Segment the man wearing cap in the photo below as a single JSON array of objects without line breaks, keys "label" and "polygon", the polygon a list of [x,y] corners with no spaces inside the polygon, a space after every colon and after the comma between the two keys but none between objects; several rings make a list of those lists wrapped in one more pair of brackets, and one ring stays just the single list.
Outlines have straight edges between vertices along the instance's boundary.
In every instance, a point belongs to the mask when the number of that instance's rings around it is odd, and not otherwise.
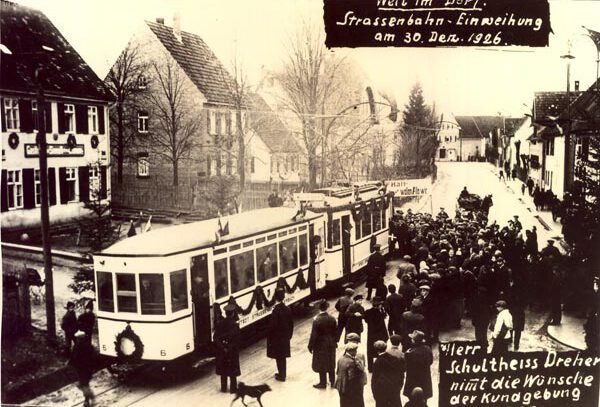
[{"label": "man wearing cap", "polygon": [[398,359],[386,352],[386,343],[380,340],[375,342],[374,347],[378,355],[373,365],[373,372],[371,380],[371,389],[376,403],[376,407],[401,407],[400,390],[404,377],[404,372],[403,367]]},{"label": "man wearing cap", "polygon": [[384,258],[380,251],[380,245],[376,243],[373,247],[374,251],[369,258],[366,266],[367,270],[367,278],[366,282],[367,292],[367,300],[370,300],[372,295],[372,291],[377,289],[382,283],[385,275],[386,269],[386,263]]},{"label": "man wearing cap", "polygon": [[390,335],[396,333],[400,334],[400,326],[402,313],[405,311],[405,304],[404,300],[402,296],[396,292],[396,286],[391,283],[388,287],[389,295],[385,298],[384,305],[384,309],[389,317],[388,322],[388,331]]},{"label": "man wearing cap", "polygon": [[353,297],[354,302],[347,307],[346,314],[346,336],[350,333],[356,333],[360,336],[363,330],[363,325],[362,321],[364,317],[365,310],[361,304],[363,296],[358,294]]},{"label": "man wearing cap", "polygon": [[383,302],[381,298],[376,296],[373,299],[371,308],[365,311],[364,316],[365,321],[367,324],[367,356],[368,368],[370,372],[372,371],[374,358],[376,357],[377,353],[374,347],[374,343],[379,340],[386,341],[388,340],[388,333],[385,324],[385,312],[383,309]]},{"label": "man wearing cap", "polygon": [[86,304],[84,313],[80,315],[77,321],[78,329],[85,333],[85,339],[91,343],[93,331],[95,326],[96,317],[93,311],[93,305],[91,300]]},{"label": "man wearing cap", "polygon": [[332,386],[334,385],[335,377],[334,378],[337,341],[337,336],[336,321],[327,311],[329,305],[327,301],[323,300],[319,305],[320,313],[314,318],[308,346],[309,351],[312,355],[312,367],[313,371],[319,374],[319,383],[312,386],[319,389],[326,389],[327,375]]},{"label": "man wearing cap", "polygon": [[411,347],[412,343],[410,339],[409,334],[415,330],[423,331],[425,328],[425,318],[421,312],[422,301],[418,299],[414,299],[411,304],[410,310],[403,313],[402,316],[401,333],[402,331],[402,350],[405,352]]},{"label": "man wearing cap", "polygon": [[492,353],[498,354],[507,352],[512,339],[513,322],[512,317],[508,309],[506,301],[500,300],[495,303],[495,307],[498,313],[494,327],[493,334],[492,333],[493,342]]},{"label": "man wearing cap", "polygon": [[215,373],[220,376],[221,384],[221,392],[227,392],[227,383],[228,377],[230,382],[230,392],[233,393],[237,390],[237,377],[241,375],[239,356],[239,349],[241,332],[235,316],[236,306],[229,302],[224,308],[226,317],[216,322],[213,339],[215,349],[215,354],[216,358],[215,365]]},{"label": "man wearing cap", "polygon": [[417,271],[415,266],[411,261],[411,256],[409,255],[404,255],[401,260],[398,266],[398,269],[397,276],[400,280],[405,274],[412,275],[416,275]]},{"label": "man wearing cap", "polygon": [[65,336],[65,353],[67,356],[70,355],[71,350],[71,346],[75,344],[75,333],[78,328],[77,319],[75,311],[75,306],[72,301],[68,301],[66,307],[67,310],[63,316],[61,322],[61,327],[64,332]]},{"label": "man wearing cap", "polygon": [[[345,343],[347,343],[352,342],[358,345],[360,345],[361,341],[361,336],[355,333],[348,333],[345,338]],[[357,352],[355,358],[361,362],[363,366],[366,366],[366,358],[364,354],[357,350]]]},{"label": "man wearing cap", "polygon": [[363,394],[367,379],[364,363],[357,358],[357,352],[358,344],[354,342],[348,342],[345,346],[345,350],[342,356],[338,359],[337,366],[337,374],[335,386],[338,391],[340,399],[340,407],[364,407],[364,398]]},{"label": "man wearing cap", "polygon": [[284,304],[285,293],[282,289],[277,289],[274,296],[276,303],[270,316],[267,337],[267,356],[276,360],[278,372],[274,378],[279,381],[286,381],[286,358],[290,357],[290,343],[293,333],[293,320],[291,312],[288,306]]},{"label": "man wearing cap", "polygon": [[403,393],[406,397],[410,396],[414,388],[419,387],[423,388],[425,399],[432,397],[432,381],[430,368],[433,362],[433,356],[431,348],[425,342],[425,335],[422,331],[416,330],[409,334],[413,346],[405,353],[406,365],[406,380]]},{"label": "man wearing cap", "polygon": [[522,225],[520,221],[519,222],[519,217],[518,215],[514,215],[514,226],[518,234],[522,229]]},{"label": "man wearing cap", "polygon": [[354,294],[354,290],[348,286],[344,291],[344,296],[340,297],[335,304],[335,308],[338,312],[337,335],[337,342],[341,337],[342,333],[346,325],[347,317],[346,312],[348,307],[352,302],[352,297]]},{"label": "man wearing cap", "polygon": [[557,261],[561,255],[559,250],[554,245],[554,239],[547,239],[547,246],[542,249],[540,253],[542,257],[542,261],[546,266],[552,267]]}]

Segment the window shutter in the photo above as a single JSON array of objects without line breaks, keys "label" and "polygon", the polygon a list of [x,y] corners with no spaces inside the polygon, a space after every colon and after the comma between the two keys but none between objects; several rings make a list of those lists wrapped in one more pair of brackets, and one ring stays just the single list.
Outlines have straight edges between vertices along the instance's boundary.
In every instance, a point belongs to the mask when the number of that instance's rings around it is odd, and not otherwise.
[{"label": "window shutter", "polygon": [[87,105],[75,105],[75,114],[76,134],[88,134],[88,118]]},{"label": "window shutter", "polygon": [[56,205],[56,181],[55,168],[48,168],[48,190],[49,204],[50,206],[55,205]]},{"label": "window shutter", "polygon": [[34,170],[30,168],[25,168],[27,169],[23,169],[23,203],[24,209],[30,209],[35,207],[35,195],[34,174]]},{"label": "window shutter", "polygon": [[68,201],[68,189],[66,177],[66,168],[60,166],[59,171],[59,181],[60,199],[60,203],[65,205]]},{"label": "window shutter", "polygon": [[211,132],[211,114],[210,110],[208,110],[206,111],[207,123],[207,132],[210,136]]},{"label": "window shutter", "polygon": [[99,134],[105,134],[105,122],[104,107],[103,105],[99,105],[97,106],[98,116],[98,128]]},{"label": "window shutter", "polygon": [[100,166],[100,188],[99,195],[100,199],[106,199],[107,197],[107,166]]},{"label": "window shutter", "polygon": [[19,107],[20,123],[20,130],[25,133],[29,133],[33,132],[33,122],[32,109],[31,105],[32,101],[28,99],[20,99],[18,103]]},{"label": "window shutter", "polygon": [[[52,133],[52,114],[51,103],[49,102],[45,102],[44,105],[44,112],[43,110],[44,117],[45,129],[46,133]],[[42,113],[42,112],[38,106],[38,115]]]},{"label": "window shutter", "polygon": [[[61,134],[65,134],[66,127],[65,118],[65,107],[63,103],[59,103],[57,104],[58,118],[58,133]],[[46,124],[48,123],[47,114],[46,116],[46,120],[47,120]]]},{"label": "window shutter", "polygon": [[89,170],[87,166],[78,168],[79,193],[81,203],[82,202],[89,202],[90,191],[89,184]]},{"label": "window shutter", "polygon": [[1,127],[1,131],[4,132],[6,131],[6,121],[4,107],[4,98],[0,98],[0,117]]},{"label": "window shutter", "polygon": [[[8,200],[7,179],[7,170],[2,170],[1,173],[1,181],[0,186],[1,194],[0,199],[1,209],[0,207],[1,212],[4,212],[8,210]],[[4,127],[4,123],[3,121],[3,125]]]}]

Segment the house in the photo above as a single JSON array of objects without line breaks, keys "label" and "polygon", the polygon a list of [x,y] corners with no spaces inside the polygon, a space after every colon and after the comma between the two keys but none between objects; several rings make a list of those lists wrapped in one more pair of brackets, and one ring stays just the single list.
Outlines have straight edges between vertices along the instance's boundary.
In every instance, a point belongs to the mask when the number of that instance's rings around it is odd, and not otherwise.
[{"label": "house", "polygon": [[503,126],[503,118],[500,116],[454,116],[459,127],[459,155],[462,161],[478,161],[486,158],[489,160],[496,160],[498,155],[497,150],[499,142],[499,135]]},{"label": "house", "polygon": [[[75,222],[91,213],[84,205],[90,200],[109,202],[111,198],[110,178],[107,174],[110,165],[108,109],[112,96],[109,90],[46,16],[38,10],[3,0],[0,4],[0,24],[4,34],[1,39],[0,92],[2,151],[1,194],[1,226],[3,234],[21,231],[37,231],[41,222],[40,208],[41,198],[39,155],[36,138],[39,123],[43,122],[47,140],[49,212],[51,227],[61,224]],[[39,88],[44,90],[43,105],[36,96]],[[36,80],[36,68],[42,68],[41,73]]]},{"label": "house", "polygon": [[522,121],[519,127],[515,130],[514,137],[510,138],[511,146],[510,162],[512,167],[516,168],[517,172],[517,177],[525,183],[530,176],[536,182],[540,183],[542,174],[541,167],[543,148],[543,143],[535,140],[531,114]]},{"label": "house", "polygon": [[439,124],[438,123],[439,129],[437,135],[439,142],[436,156],[436,160],[441,161],[462,161],[462,155],[461,140],[459,136],[460,130],[459,126],[453,115],[449,114],[441,114]]},{"label": "house", "polygon": [[497,161],[505,167],[507,166],[511,171],[517,169],[516,162],[513,158],[515,154],[513,151],[514,145],[513,140],[515,137],[516,133],[521,127],[524,122],[527,121],[527,117],[514,118],[506,117],[503,122],[503,128],[500,134],[500,141],[498,151],[499,157]]}]

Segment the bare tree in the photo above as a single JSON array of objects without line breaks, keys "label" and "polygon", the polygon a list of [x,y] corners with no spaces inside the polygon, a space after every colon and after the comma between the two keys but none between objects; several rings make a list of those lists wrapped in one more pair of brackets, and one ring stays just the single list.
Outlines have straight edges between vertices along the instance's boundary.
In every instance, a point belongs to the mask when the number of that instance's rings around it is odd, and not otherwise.
[{"label": "bare tree", "polygon": [[153,79],[151,88],[144,94],[145,104],[149,110],[150,122],[148,132],[148,148],[157,156],[162,158],[172,166],[173,185],[177,186],[179,182],[178,171],[180,162],[191,157],[199,142],[201,119],[200,113],[194,102],[193,85],[175,61],[168,57],[163,57],[150,62]]},{"label": "bare tree", "polygon": [[134,45],[130,43],[123,51],[107,75],[105,81],[112,91],[116,99],[115,112],[110,115],[110,122],[115,131],[116,137],[111,137],[111,151],[117,162],[117,182],[121,185],[123,178],[123,164],[126,157],[128,147],[135,138],[137,126],[137,103],[138,95],[145,91],[147,84],[147,79],[144,75],[149,65],[142,59],[139,45]]}]

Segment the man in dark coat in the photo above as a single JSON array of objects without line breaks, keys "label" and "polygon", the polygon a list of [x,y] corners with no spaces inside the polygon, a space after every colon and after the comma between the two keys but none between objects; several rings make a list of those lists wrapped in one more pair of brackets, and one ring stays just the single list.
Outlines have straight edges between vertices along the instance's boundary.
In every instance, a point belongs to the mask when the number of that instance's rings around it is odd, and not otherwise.
[{"label": "man in dark coat", "polygon": [[226,316],[216,323],[213,339],[215,350],[216,361],[215,366],[215,373],[221,377],[221,392],[227,392],[227,379],[229,376],[230,382],[230,392],[233,393],[237,390],[237,377],[241,375],[239,357],[240,335],[240,329],[235,316],[235,311],[236,307],[232,304],[228,304],[224,308]]},{"label": "man in dark coat", "polygon": [[363,330],[363,326],[362,322],[364,315],[365,310],[361,304],[363,296],[359,294],[353,297],[354,302],[347,307],[346,314],[346,336],[350,333],[356,333],[360,336]]},{"label": "man in dark coat", "polygon": [[348,342],[345,346],[345,353],[338,359],[337,366],[337,374],[335,386],[338,391],[340,399],[340,407],[365,407],[363,394],[364,388],[367,382],[367,376],[365,372],[364,362],[357,356],[357,352],[358,344],[354,342]]},{"label": "man in dark coat", "polygon": [[409,311],[404,312],[402,315],[401,331],[402,333],[402,343],[403,351],[406,352],[410,348],[412,343],[409,334],[416,330],[423,331],[425,328],[425,317],[421,313],[420,309],[422,302],[416,298],[412,303]]},{"label": "man in dark coat", "polygon": [[486,288],[482,286],[478,287],[477,295],[473,303],[471,314],[472,323],[475,329],[475,340],[482,344],[483,348],[487,349],[488,344],[487,335],[487,331],[490,323],[493,317],[492,299],[489,294]]},{"label": "man in dark coat", "polygon": [[96,320],[96,317],[93,311],[93,305],[91,301],[86,304],[84,313],[80,315],[77,321],[78,329],[84,332],[86,341],[87,339],[90,344],[91,342]]},{"label": "man in dark coat", "polygon": [[398,293],[402,296],[404,301],[405,309],[409,309],[411,304],[417,293],[417,288],[412,281],[412,275],[407,274],[403,274],[401,278],[400,284],[398,289]]},{"label": "man in dark coat", "polygon": [[284,291],[278,289],[275,294],[276,303],[270,317],[267,336],[267,356],[276,360],[278,372],[274,378],[279,381],[286,381],[286,358],[290,356],[290,343],[293,333],[293,320],[291,310],[283,302],[285,295]]},{"label": "man in dark coat", "polygon": [[331,386],[334,386],[335,378],[335,365],[337,341],[337,337],[336,320],[326,312],[329,305],[327,301],[323,300],[319,306],[320,313],[314,318],[310,337],[308,345],[309,352],[312,353],[312,370],[319,374],[319,383],[312,386],[319,389],[326,389],[326,376],[328,375]]},{"label": "man in dark coat", "polygon": [[347,317],[346,312],[349,305],[352,304],[352,297],[354,294],[354,290],[348,287],[344,291],[344,296],[340,297],[335,304],[335,308],[338,312],[337,335],[337,342],[340,339],[343,331],[346,326]]},{"label": "man in dark coat", "polygon": [[426,399],[432,398],[432,381],[430,368],[433,362],[433,356],[431,348],[425,344],[425,334],[420,331],[414,331],[410,336],[413,346],[405,353],[406,365],[406,381],[403,394],[407,397],[411,395],[413,389],[417,387],[422,388]]},{"label": "man in dark coat", "polygon": [[95,362],[95,350],[88,339],[86,334],[82,331],[78,331],[74,334],[75,338],[75,345],[70,357],[69,364],[71,366],[76,370],[79,382],[79,386],[84,396],[84,406],[88,407],[92,405],[94,397],[94,394],[90,388],[90,381],[94,372]]},{"label": "man in dark coat", "polygon": [[519,350],[520,344],[521,334],[525,326],[525,310],[527,298],[526,289],[523,279],[519,274],[513,274],[513,277],[507,293],[507,300],[509,308],[513,321],[513,349],[515,352]]},{"label": "man in dark coat", "polygon": [[373,360],[378,355],[374,347],[374,343],[379,340],[388,341],[388,333],[385,324],[385,313],[383,309],[383,300],[379,297],[374,297],[372,303],[373,307],[365,311],[364,318],[368,328],[367,333],[367,359],[368,369],[371,373],[373,366]]},{"label": "man in dark coat", "polygon": [[374,398],[376,403],[376,407],[401,407],[400,390],[404,380],[404,365],[399,359],[386,352],[386,343],[383,341],[378,341],[373,344],[378,355],[373,365],[373,372],[371,382],[371,386]]},{"label": "man in dark coat", "polygon": [[66,307],[67,310],[62,318],[61,323],[61,327],[64,332],[65,336],[65,352],[67,356],[70,355],[72,344],[75,345],[75,334],[78,329],[77,318],[75,312],[75,306],[73,302],[69,301]]},{"label": "man in dark coat", "polygon": [[385,259],[381,253],[379,244],[373,245],[374,251],[369,258],[366,266],[367,272],[367,277],[366,286],[368,290],[367,293],[367,300],[370,300],[372,295],[372,291],[380,286],[383,281],[385,275],[386,269],[386,264]]},{"label": "man in dark coat", "polygon": [[391,284],[388,287],[389,295],[385,298],[384,305],[384,309],[389,317],[388,322],[388,331],[390,335],[395,333],[400,334],[400,326],[402,313],[405,311],[405,304],[402,295],[396,293],[396,289],[395,285]]}]

